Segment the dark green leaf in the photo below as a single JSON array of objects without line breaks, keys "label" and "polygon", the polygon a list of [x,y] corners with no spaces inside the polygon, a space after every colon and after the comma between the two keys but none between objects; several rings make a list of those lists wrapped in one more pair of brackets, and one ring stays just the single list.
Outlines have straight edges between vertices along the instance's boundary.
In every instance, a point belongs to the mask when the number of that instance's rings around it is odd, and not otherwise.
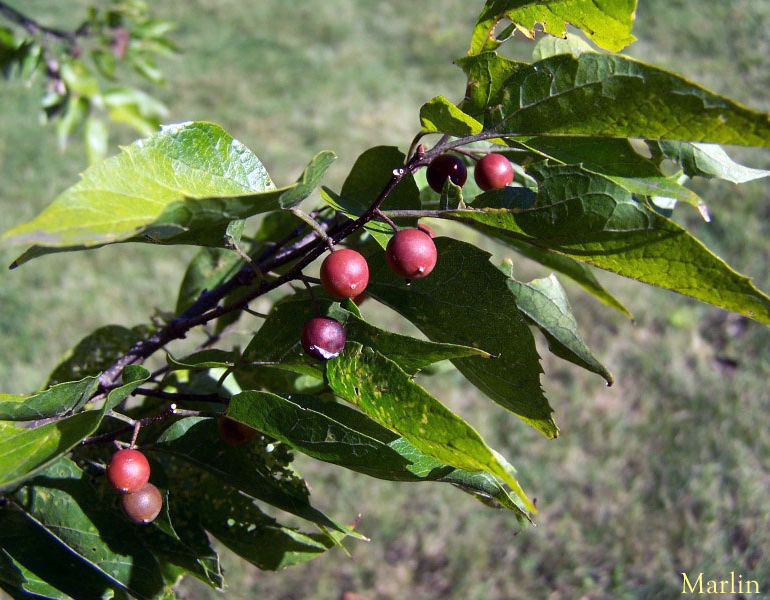
[{"label": "dark green leaf", "polygon": [[294,186],[288,188],[279,196],[279,203],[282,208],[287,209],[291,208],[299,204],[313,193],[323,179],[327,171],[337,157],[332,151],[322,151],[315,156],[307,166]]},{"label": "dark green leaf", "polygon": [[610,386],[613,382],[612,374],[600,363],[588,348],[579,333],[576,320],[572,312],[565,291],[553,274],[547,278],[534,280],[528,283],[521,283],[512,278],[508,279],[507,284],[515,296],[517,304],[523,313],[533,321],[547,338],[551,351],[555,354],[603,377]]},{"label": "dark green leaf", "polygon": [[585,168],[608,175],[623,177],[660,177],[661,173],[655,162],[637,153],[628,139],[567,136],[540,136],[528,138],[516,138],[515,143],[531,150],[542,156],[564,164],[582,164]]},{"label": "dark green leaf", "polygon": [[486,194],[487,199],[496,197],[505,208],[490,208],[444,213],[445,217],[471,223],[498,236],[505,236],[551,249],[592,265],[653,285],[659,286],[752,318],[770,325],[770,299],[753,285],[749,279],[737,273],[684,229],[635,199],[630,192],[608,178],[571,166],[540,166],[533,173],[540,183],[537,205],[529,208],[511,206],[504,197],[512,193],[504,189],[498,194]]},{"label": "dark green leaf", "polygon": [[111,510],[99,504],[96,491],[88,482],[84,473],[70,460],[63,458],[42,472],[14,495],[17,505],[21,506],[29,519],[64,546],[77,557],[97,570],[109,584],[126,590],[138,598],[152,598],[162,587],[162,579],[157,561],[138,538],[128,520],[118,514],[119,509],[115,504]]},{"label": "dark green leaf", "polygon": [[[14,505],[0,509],[0,547],[11,558],[16,579],[21,578],[14,586],[32,594],[34,598],[89,600],[111,597],[113,585],[103,577],[89,564],[70,551],[24,513]],[[5,575],[9,579],[15,575],[12,570]],[[31,598],[23,593],[17,597],[24,598]]]},{"label": "dark green leaf", "polygon": [[201,248],[190,263],[185,273],[180,289],[176,307],[176,314],[180,315],[197,301],[203,292],[213,290],[237,273],[243,265],[241,257],[231,250],[215,248]]},{"label": "dark green leaf", "polygon": [[113,364],[115,360],[124,354],[136,343],[143,339],[142,333],[136,328],[132,329],[117,325],[107,325],[96,330],[81,340],[67,355],[51,374],[47,385],[51,386],[59,383],[81,379],[88,376],[97,376]]},{"label": "dark green leaf", "polygon": [[347,530],[310,505],[309,494],[304,482],[294,471],[287,468],[288,461],[264,439],[256,439],[248,445],[235,448],[226,445],[218,435],[215,420],[190,417],[179,421],[166,430],[150,450],[171,454],[210,472],[223,481],[251,497],[265,502],[322,526],[345,532]]},{"label": "dark green leaf", "polygon": [[[308,292],[303,290],[277,303],[272,310],[268,318],[244,351],[244,371],[249,369],[248,362],[261,362],[280,363],[283,367],[300,373],[322,378],[322,363],[305,355],[300,344],[301,331],[305,322],[316,315],[313,303]],[[473,356],[490,357],[489,353],[481,349],[461,345],[431,342],[389,332],[369,324],[348,310],[342,309],[318,288],[314,289],[322,314],[332,317],[344,324],[348,340],[372,347],[395,362],[410,375],[438,361],[460,357]]]},{"label": "dark green leaf", "polygon": [[208,474],[204,473],[196,477],[196,485],[188,490],[181,488],[181,496],[177,501],[180,511],[194,513],[202,526],[232,551],[259,568],[265,570],[278,570],[313,559],[332,547],[339,536],[333,532],[329,536],[321,534],[307,534],[295,529],[284,526],[261,511],[253,500]]},{"label": "dark green leaf", "polygon": [[25,428],[8,421],[0,421],[0,491],[12,489],[48,466],[62,456],[84,439],[96,431],[103,417],[103,410],[91,410],[32,428]]},{"label": "dark green leaf", "polygon": [[605,288],[597,279],[590,267],[567,256],[504,235],[499,235],[493,230],[486,228],[483,232],[500,240],[515,249],[518,253],[547,267],[568,276],[585,290],[607,305],[619,311],[633,320],[633,316],[628,309]]},{"label": "dark green leaf", "polygon": [[463,198],[462,188],[454,184],[449,177],[444,181],[444,184],[439,202],[439,208],[443,210],[459,208],[464,208],[465,206]]},{"label": "dark green leaf", "polygon": [[186,370],[199,369],[228,368],[234,365],[238,355],[233,351],[227,351],[216,349],[206,349],[180,359],[175,359],[171,354],[167,354],[167,363],[172,371],[182,369]]},{"label": "dark green leaf", "polygon": [[[218,555],[211,545],[205,532],[196,519],[189,518],[189,512],[175,510],[172,517],[170,508],[169,495],[166,492],[161,513],[150,527],[137,528],[137,533],[143,542],[162,563],[164,571],[172,571],[166,579],[173,585],[181,574],[189,573],[217,590],[222,590],[224,581]],[[179,478],[168,480],[168,473],[164,470],[163,475],[172,489],[171,497],[179,501],[183,491],[189,487],[187,483]],[[155,463],[153,469],[154,476],[158,467]]]},{"label": "dark green leaf", "polygon": [[[391,272],[382,253],[378,252],[368,257],[370,268],[370,282],[366,292],[409,319],[431,340],[480,348],[500,357],[490,360],[478,357],[458,358],[452,361],[469,381],[494,400],[549,437],[556,437],[558,429],[551,415],[552,411],[540,388],[539,376],[542,371],[531,330],[506,284],[506,276],[489,262],[490,255],[474,246],[460,241],[441,237],[435,239],[438,252],[438,259],[435,269],[428,277],[414,281],[408,286]],[[467,211],[453,211],[445,214],[465,213]]]},{"label": "dark green leaf", "polygon": [[349,341],[340,356],[327,362],[326,371],[328,384],[335,394],[353,404],[378,423],[399,434],[419,450],[443,463],[463,470],[487,472],[507,483],[531,513],[536,510],[513,475],[513,469],[488,447],[481,437],[473,428],[418,385],[395,363],[374,350]]},{"label": "dark green leaf", "polygon": [[526,514],[510,495],[500,480],[486,473],[465,471],[448,466],[421,452],[406,440],[378,424],[359,412],[336,402],[325,402],[307,395],[290,395],[285,397],[265,392],[247,391],[233,397],[228,407],[227,416],[257,429],[312,457],[381,479],[397,481],[442,481],[451,483],[472,494],[487,498],[521,516]]},{"label": "dark green leaf", "polygon": [[98,385],[98,377],[87,377],[79,381],[58,384],[36,394],[28,395],[10,395],[0,394],[0,420],[17,421],[24,421],[48,418],[62,415],[76,411],[85,404],[95,391]]},{"label": "dark green leaf", "polygon": [[489,52],[457,60],[469,78],[468,94],[460,107],[466,113],[483,122],[486,129],[500,125],[503,131],[524,135],[569,135],[644,138],[654,140],[681,140],[770,147],[770,116],[752,111],[669,72],[621,56],[587,53],[577,57],[562,55],[550,57],[533,64],[520,63]]},{"label": "dark green leaf", "polygon": [[103,409],[105,411],[113,409],[126,399],[133,391],[150,378],[151,374],[146,368],[140,365],[129,365],[124,368],[122,375],[122,381],[120,386],[111,390],[107,396]]},{"label": "dark green leaf", "polygon": [[[324,187],[321,194],[325,202],[352,219],[357,218],[369,208],[393,175],[393,170],[404,166],[405,155],[396,148],[388,146],[378,146],[367,150],[359,156],[345,182],[339,195]],[[409,209],[419,208],[419,192],[412,176],[408,174],[394,189],[383,204],[383,209]],[[374,220],[367,223],[366,229],[384,248],[393,233],[391,227],[383,222]],[[399,221],[407,225],[415,222],[412,218]]]}]

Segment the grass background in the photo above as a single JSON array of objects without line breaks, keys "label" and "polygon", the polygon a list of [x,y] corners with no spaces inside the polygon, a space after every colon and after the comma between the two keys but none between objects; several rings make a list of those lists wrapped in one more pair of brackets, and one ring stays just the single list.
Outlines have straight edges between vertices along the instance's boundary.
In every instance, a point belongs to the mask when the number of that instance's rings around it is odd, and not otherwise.
[{"label": "grass background", "polygon": [[[632,309],[637,322],[628,322],[565,282],[585,338],[616,375],[617,385],[607,389],[598,378],[544,354],[545,385],[563,434],[550,443],[477,393],[449,368],[423,383],[464,416],[519,468],[522,482],[542,507],[537,527],[520,531],[509,516],[489,510],[447,485],[401,485],[375,480],[300,458],[297,465],[312,484],[315,502],[342,521],[362,512],[361,527],[374,541],[352,545],[353,559],[337,553],[280,573],[262,573],[227,554],[228,598],[336,598],[353,591],[367,598],[558,599],[665,599],[681,597],[681,570],[719,580],[734,571],[770,590],[770,435],[767,421],[770,408],[770,333],[760,325],[675,295],[600,273],[602,280]],[[159,94],[171,106],[171,120],[206,119],[218,122],[259,155],[279,184],[293,180],[310,157],[321,149],[334,149],[341,157],[329,176],[337,187],[361,150],[378,143],[406,146],[418,127],[419,104],[437,94],[459,99],[465,82],[451,60],[464,52],[480,1],[307,0],[303,3],[175,0],[154,5],[153,12],[180,23],[175,37],[185,54],[163,64],[170,85]],[[107,323],[145,323],[155,309],[172,309],[182,269],[195,250],[184,248],[155,248],[136,245],[46,257],[12,272],[0,271],[0,378],[3,392],[28,392],[41,385],[61,354],[88,331]],[[718,1],[641,0],[630,55],[672,69],[754,108],[770,111],[770,3],[754,0]],[[0,118],[0,225],[3,230],[36,214],[84,168],[84,151],[76,139],[64,154],[58,151],[53,128],[39,128],[36,111],[38,90],[4,82]],[[770,290],[770,183],[762,181],[741,185],[696,181],[695,186],[708,203],[715,220],[706,226],[685,206],[676,216],[736,269],[752,276],[761,289]],[[32,0],[15,5],[45,22],[71,28],[84,2]],[[770,153],[738,148],[730,152],[754,167],[770,168]],[[195,582],[185,581],[180,597],[199,599],[221,597]],[[363,308],[367,317],[398,326],[403,322],[367,303]],[[517,259],[517,276],[530,278],[544,272]],[[519,40],[511,51],[525,57],[530,43]],[[1,249],[0,263],[9,264],[16,251]],[[131,132],[120,132],[121,143],[132,140]],[[500,258],[509,252],[490,246]]]}]

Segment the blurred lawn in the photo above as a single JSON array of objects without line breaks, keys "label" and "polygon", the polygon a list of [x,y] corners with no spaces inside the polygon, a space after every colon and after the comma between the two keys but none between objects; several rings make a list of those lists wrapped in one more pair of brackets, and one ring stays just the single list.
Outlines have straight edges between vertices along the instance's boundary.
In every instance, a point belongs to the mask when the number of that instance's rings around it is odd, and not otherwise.
[{"label": "blurred lawn", "polygon": [[[562,437],[550,443],[468,387],[458,374],[446,369],[422,382],[468,419],[519,468],[522,481],[541,506],[538,527],[518,532],[511,517],[489,510],[447,485],[394,485],[301,459],[297,463],[311,482],[316,502],[343,521],[363,512],[360,528],[374,539],[370,544],[353,544],[353,560],[338,553],[278,574],[262,573],[227,555],[229,598],[336,598],[350,590],[368,598],[557,599],[667,599],[681,596],[681,570],[719,579],[734,571],[770,590],[770,434],[767,428],[770,332],[764,327],[669,293],[599,274],[638,317],[633,325],[565,282],[585,337],[616,375],[617,385],[607,389],[599,379],[546,355],[544,383],[562,429]],[[157,4],[153,10],[180,23],[176,38],[186,53],[164,65],[170,84],[161,94],[171,108],[172,120],[216,120],[259,154],[278,183],[291,181],[313,153],[329,147],[341,156],[330,177],[337,186],[358,154],[372,144],[407,145],[417,128],[419,104],[436,94],[460,98],[464,79],[450,61],[464,52],[479,2],[311,0],[302,3],[176,0]],[[59,356],[83,334],[108,322],[130,325],[146,321],[154,308],[171,309],[183,266],[194,250],[124,246],[79,254],[50,256],[0,276],[1,381],[5,392],[29,391],[42,384]],[[730,2],[641,0],[635,33],[640,40],[628,50],[633,56],[677,71],[751,106],[770,111],[770,3],[748,0]],[[76,140],[65,154],[58,153],[53,129],[37,126],[37,92],[12,83],[3,86],[0,120],[0,226],[5,229],[34,215],[77,177],[85,156]],[[770,182],[741,185],[695,182],[716,218],[704,225],[687,206],[677,216],[733,267],[754,277],[760,288],[770,291]],[[48,23],[70,26],[80,2],[29,1],[15,4]],[[736,148],[732,154],[757,167],[770,168],[770,153]],[[183,598],[219,597],[192,580],[183,586]],[[400,323],[394,316],[367,302],[364,313],[379,322]],[[530,278],[544,272],[517,260],[517,276]],[[512,50],[524,57],[529,45],[521,40]],[[3,248],[0,261],[7,265],[16,253]],[[491,245],[501,258],[509,252]]]}]

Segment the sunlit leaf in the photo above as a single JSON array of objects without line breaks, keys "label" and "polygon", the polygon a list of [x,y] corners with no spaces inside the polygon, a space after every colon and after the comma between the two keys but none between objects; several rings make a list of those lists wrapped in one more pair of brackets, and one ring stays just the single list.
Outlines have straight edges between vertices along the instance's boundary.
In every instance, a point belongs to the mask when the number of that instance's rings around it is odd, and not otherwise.
[{"label": "sunlit leaf", "polygon": [[[409,286],[391,272],[382,252],[369,255],[370,281],[367,292],[411,321],[432,341],[465,345],[482,349],[495,355],[492,360],[479,357],[455,358],[453,363],[467,379],[492,399],[549,437],[557,437],[558,429],[551,415],[552,410],[542,391],[539,378],[542,371],[532,333],[506,283],[506,277],[489,260],[490,254],[470,244],[440,236],[435,240],[438,252],[438,260],[434,271],[427,277],[413,281]],[[466,211],[449,211],[449,215]]]},{"label": "sunlit leaf", "polygon": [[375,351],[355,343],[348,343],[340,356],[327,362],[326,371],[328,384],[335,394],[353,404],[378,423],[397,433],[421,451],[443,463],[463,470],[484,471],[501,479],[517,494],[528,511],[536,512],[534,507],[509,469],[486,444],[478,433],[460,417],[452,412],[415,382],[392,361]]},{"label": "sunlit leaf", "polygon": [[38,393],[30,395],[14,395],[0,394],[0,420],[17,421],[23,421],[41,419],[63,415],[72,412],[83,406],[95,391],[98,384],[98,377],[87,377],[79,381],[58,384]]},{"label": "sunlit leaf", "polygon": [[519,135],[569,135],[644,138],[650,140],[679,140],[770,147],[770,116],[753,111],[669,72],[622,56],[588,53],[576,57],[569,55],[553,56],[532,64],[516,62],[489,51],[480,55],[462,58],[457,61],[469,77],[468,93],[459,108],[484,124],[485,131],[494,127]]},{"label": "sunlit leaf", "polygon": [[565,292],[555,275],[546,278],[534,280],[528,283],[521,283],[512,278],[507,281],[508,286],[514,294],[519,307],[540,329],[547,338],[550,349],[554,354],[600,375],[611,385],[614,377],[599,361],[588,348],[578,330],[578,324],[572,312]]},{"label": "sunlit leaf", "polygon": [[336,402],[325,402],[306,395],[280,396],[265,392],[247,391],[232,397],[227,413],[229,417],[253,427],[272,437],[280,440],[309,456],[381,479],[397,481],[441,481],[451,483],[472,494],[490,500],[522,517],[524,513],[499,479],[484,472],[465,471],[448,466],[420,451],[406,440],[357,411]]},{"label": "sunlit leaf", "polygon": [[495,35],[495,27],[504,18],[509,20],[530,37],[534,37],[535,27],[540,26],[545,33],[560,37],[565,37],[567,23],[579,28],[598,46],[614,52],[620,51],[636,39],[630,32],[635,18],[636,0],[487,0],[474,28],[469,54],[477,54],[485,50],[495,50],[501,43]]}]

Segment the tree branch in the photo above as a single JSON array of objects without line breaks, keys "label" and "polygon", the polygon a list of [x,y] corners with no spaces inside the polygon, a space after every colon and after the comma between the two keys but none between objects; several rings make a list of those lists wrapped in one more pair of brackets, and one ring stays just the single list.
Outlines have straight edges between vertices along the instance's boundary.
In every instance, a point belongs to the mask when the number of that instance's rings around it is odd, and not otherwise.
[{"label": "tree branch", "polygon": [[28,32],[33,35],[39,34],[67,42],[71,45],[75,45],[78,37],[85,36],[87,33],[85,29],[81,28],[74,32],[66,31],[45,26],[18,11],[4,2],[0,2],[0,13],[8,20],[22,27]]},{"label": "tree branch", "polygon": [[[100,376],[99,393],[115,388],[125,366],[142,362],[171,341],[184,338],[189,330],[231,312],[244,309],[255,299],[291,281],[301,279],[303,269],[327,250],[327,244],[337,244],[379,215],[382,204],[404,177],[427,165],[437,156],[451,149],[482,140],[516,135],[511,133],[499,133],[492,131],[451,141],[448,136],[443,136],[435,146],[425,153],[415,153],[405,166],[394,169],[391,177],[368,209],[355,220],[335,223],[327,232],[327,240],[320,239],[316,229],[290,246],[275,253],[273,257],[265,260],[260,255],[254,262],[261,272],[265,274],[280,266],[297,261],[290,270],[273,280],[262,280],[254,289],[237,300],[225,305],[219,305],[220,301],[238,287],[252,285],[256,276],[250,267],[245,267],[231,279],[213,290],[204,292],[196,302],[158,333],[138,343],[120,358]],[[319,228],[330,227],[328,222],[319,223]],[[388,211],[388,216],[394,216],[393,211]],[[426,213],[420,216],[438,216]]]}]

